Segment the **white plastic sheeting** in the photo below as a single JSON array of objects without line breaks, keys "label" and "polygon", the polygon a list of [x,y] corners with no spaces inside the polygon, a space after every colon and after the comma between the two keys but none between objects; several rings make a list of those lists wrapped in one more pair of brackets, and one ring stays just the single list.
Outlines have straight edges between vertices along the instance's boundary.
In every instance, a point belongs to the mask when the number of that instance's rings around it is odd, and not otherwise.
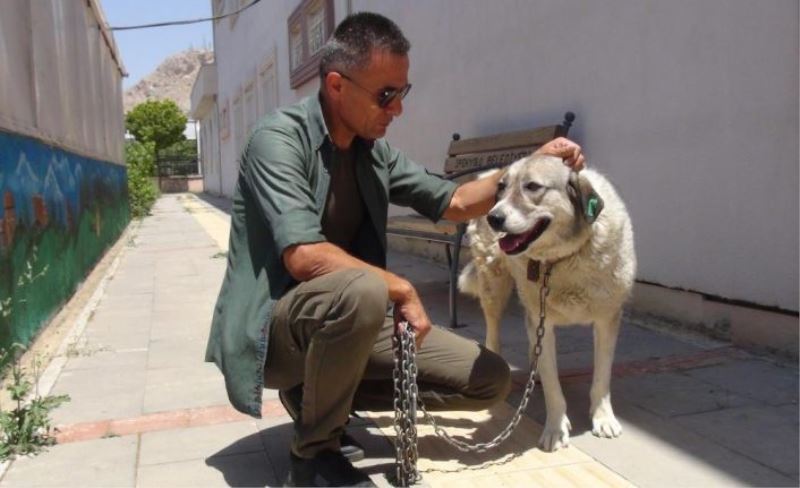
[{"label": "white plastic sheeting", "polygon": [[98,159],[123,164],[124,121],[121,86],[122,69],[100,26],[99,8],[95,3],[75,0],[3,0],[0,4],[0,107],[0,128],[36,137],[65,149]]}]

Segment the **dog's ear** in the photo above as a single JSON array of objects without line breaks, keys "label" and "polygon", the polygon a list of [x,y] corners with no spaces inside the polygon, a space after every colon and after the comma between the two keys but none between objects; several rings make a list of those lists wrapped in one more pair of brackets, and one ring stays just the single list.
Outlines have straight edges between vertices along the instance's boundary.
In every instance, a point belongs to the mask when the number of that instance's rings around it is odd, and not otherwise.
[{"label": "dog's ear", "polygon": [[571,172],[567,188],[569,196],[578,213],[590,224],[594,223],[604,207],[604,203],[601,197],[597,193],[589,181],[586,177],[576,172]]}]

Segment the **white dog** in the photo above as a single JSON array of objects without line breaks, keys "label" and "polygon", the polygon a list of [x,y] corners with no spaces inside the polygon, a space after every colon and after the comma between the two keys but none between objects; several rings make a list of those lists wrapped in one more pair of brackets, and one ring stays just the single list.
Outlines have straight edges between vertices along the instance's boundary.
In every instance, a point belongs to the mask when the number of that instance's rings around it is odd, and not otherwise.
[{"label": "white dog", "polygon": [[608,181],[596,171],[590,170],[574,173],[558,158],[547,156],[531,156],[513,163],[499,182],[496,204],[486,217],[470,222],[467,233],[470,239],[473,259],[459,276],[459,289],[479,298],[487,326],[486,347],[500,353],[500,320],[514,283],[525,311],[532,360],[540,316],[540,292],[546,270],[550,268],[549,295],[546,299],[546,320],[538,372],[543,386],[547,417],[539,445],[544,450],[553,451],[569,444],[570,422],[566,414],[566,402],[558,379],[554,325],[594,324],[594,374],[591,389],[591,417],[595,436],[611,438],[620,436],[622,429],[612,410],[609,390],[614,352],[620,325],[621,309],[634,284],[636,263],[631,223],[624,204]]}]

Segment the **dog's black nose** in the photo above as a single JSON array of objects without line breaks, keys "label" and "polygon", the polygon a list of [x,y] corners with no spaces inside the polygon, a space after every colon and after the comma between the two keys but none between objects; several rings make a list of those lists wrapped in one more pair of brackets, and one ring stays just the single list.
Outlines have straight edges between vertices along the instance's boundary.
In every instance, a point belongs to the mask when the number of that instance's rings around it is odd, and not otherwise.
[{"label": "dog's black nose", "polygon": [[503,226],[505,218],[501,216],[494,214],[487,214],[487,220],[492,229],[496,231],[502,231]]}]

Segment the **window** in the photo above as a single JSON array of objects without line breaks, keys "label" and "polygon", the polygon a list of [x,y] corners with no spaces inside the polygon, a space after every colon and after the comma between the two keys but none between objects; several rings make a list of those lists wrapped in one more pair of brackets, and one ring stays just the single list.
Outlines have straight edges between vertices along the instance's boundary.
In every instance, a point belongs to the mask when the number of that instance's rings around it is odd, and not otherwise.
[{"label": "window", "polygon": [[302,65],[303,57],[303,48],[301,24],[302,23],[298,22],[290,27],[290,50],[291,68],[293,71],[297,69]]},{"label": "window", "polygon": [[322,4],[317,1],[307,15],[307,25],[309,52],[312,56],[318,52],[323,46],[326,39],[324,27],[325,13]]},{"label": "window", "polygon": [[315,76],[318,71],[318,64],[321,53],[321,49],[333,31],[333,5],[332,0],[302,0],[300,4],[290,16],[288,22],[290,69],[290,84],[292,88],[296,88]]}]

